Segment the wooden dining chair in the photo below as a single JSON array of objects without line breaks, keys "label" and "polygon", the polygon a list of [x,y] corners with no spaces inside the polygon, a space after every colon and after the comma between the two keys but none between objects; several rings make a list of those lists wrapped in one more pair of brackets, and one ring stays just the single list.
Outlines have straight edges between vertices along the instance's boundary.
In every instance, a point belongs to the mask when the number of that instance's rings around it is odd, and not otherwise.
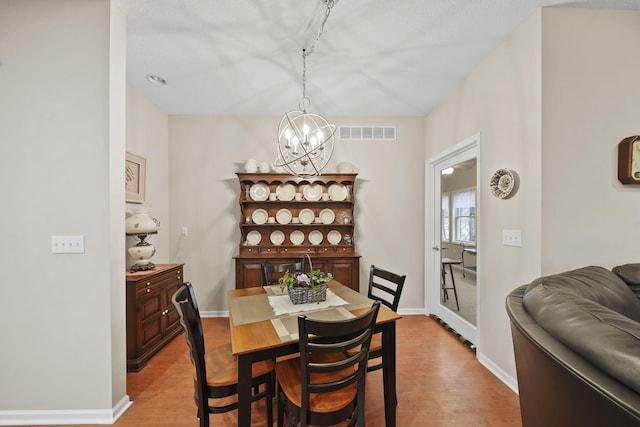
[{"label": "wooden dining chair", "polygon": [[[349,419],[349,426],[358,425],[365,426],[365,389],[366,369],[371,338],[375,325],[380,304],[377,300],[365,314],[347,320],[335,321],[310,320],[305,316],[298,317],[299,343],[300,357],[278,361],[275,368],[278,385],[278,427],[283,427],[285,414],[291,426],[305,427],[310,424],[321,426],[333,425]],[[344,356],[347,350],[355,350],[351,356]]]},{"label": "wooden dining chair", "polygon": [[[371,265],[370,269],[368,293],[368,298],[379,301],[393,311],[397,311],[405,280],[407,275],[399,275]],[[376,333],[372,338],[369,356],[370,361],[367,370],[369,372],[381,369],[383,366],[382,355],[383,351],[382,344],[381,333]],[[371,360],[381,359],[376,363],[372,364]]]},{"label": "wooden dining chair", "polygon": [[304,259],[295,262],[285,263],[267,263],[261,264],[261,268],[263,277],[263,282],[264,286],[273,285],[278,283],[278,279],[287,271],[293,273],[297,271],[304,272]]},{"label": "wooden dining chair", "polygon": [[[194,397],[197,407],[197,414],[201,427],[209,427],[209,414],[227,412],[237,408],[237,402],[219,406],[209,404],[211,399],[219,399],[237,394],[238,373],[236,357],[232,355],[230,343],[225,345],[210,349],[205,349],[204,335],[200,315],[191,283],[184,283],[171,298],[180,316],[180,321],[184,329],[192,363],[194,367],[194,384],[195,390]],[[266,397],[266,409],[268,426],[272,426],[272,413],[273,380],[274,364],[272,360],[257,362],[253,364],[252,380],[253,390],[252,401]],[[259,387],[264,384],[264,390],[259,392]]]}]

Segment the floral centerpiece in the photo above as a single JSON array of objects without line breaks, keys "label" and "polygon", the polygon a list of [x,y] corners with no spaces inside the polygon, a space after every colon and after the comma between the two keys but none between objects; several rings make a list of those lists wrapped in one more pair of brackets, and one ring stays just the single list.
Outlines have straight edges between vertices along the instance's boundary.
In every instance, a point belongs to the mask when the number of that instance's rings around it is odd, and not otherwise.
[{"label": "floral centerpiece", "polygon": [[331,273],[326,273],[319,270],[311,270],[307,273],[301,272],[290,273],[288,270],[279,280],[281,290],[287,289],[290,298],[293,304],[300,304],[314,302],[318,303],[326,300],[326,289],[327,283],[331,281],[333,277]]}]

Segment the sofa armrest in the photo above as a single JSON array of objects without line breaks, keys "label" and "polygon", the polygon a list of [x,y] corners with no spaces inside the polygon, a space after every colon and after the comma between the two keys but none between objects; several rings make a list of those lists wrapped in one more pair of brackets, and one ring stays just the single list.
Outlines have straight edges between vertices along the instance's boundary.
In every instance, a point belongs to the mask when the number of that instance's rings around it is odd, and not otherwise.
[{"label": "sofa armrest", "polygon": [[582,296],[557,292],[542,284],[529,290],[523,299],[524,306],[533,319],[556,339],[634,391],[640,394],[640,324],[610,309]]}]

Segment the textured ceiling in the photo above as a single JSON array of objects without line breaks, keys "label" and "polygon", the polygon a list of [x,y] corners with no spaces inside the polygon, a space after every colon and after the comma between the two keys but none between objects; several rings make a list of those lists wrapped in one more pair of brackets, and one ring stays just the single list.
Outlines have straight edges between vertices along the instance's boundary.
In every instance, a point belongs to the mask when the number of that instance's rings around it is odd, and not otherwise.
[{"label": "textured ceiling", "polygon": [[[307,95],[311,101],[310,111],[329,116],[423,116],[445,96],[507,36],[539,7],[550,6],[640,10],[640,0],[340,0],[334,6],[314,52],[307,59]],[[254,115],[280,115],[289,110],[297,109],[302,96],[302,47],[311,48],[326,9],[321,0],[113,0],[127,17],[127,79],[131,85],[165,112],[173,114]],[[161,76],[169,82],[164,86],[153,85],[144,78],[149,74]]]}]

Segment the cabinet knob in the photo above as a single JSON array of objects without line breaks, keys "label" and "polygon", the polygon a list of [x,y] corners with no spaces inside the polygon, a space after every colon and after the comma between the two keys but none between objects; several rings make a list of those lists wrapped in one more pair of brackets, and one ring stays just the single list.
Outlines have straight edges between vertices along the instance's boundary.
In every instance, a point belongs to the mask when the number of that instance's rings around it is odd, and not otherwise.
[{"label": "cabinet knob", "polygon": [[146,292],[149,293],[150,293],[150,289],[146,289]]},{"label": "cabinet knob", "polygon": [[168,308],[166,311],[165,309],[162,313],[162,316],[166,316],[169,312]]},{"label": "cabinet knob", "polygon": [[150,282],[147,282],[146,285],[147,287],[150,286]]}]

